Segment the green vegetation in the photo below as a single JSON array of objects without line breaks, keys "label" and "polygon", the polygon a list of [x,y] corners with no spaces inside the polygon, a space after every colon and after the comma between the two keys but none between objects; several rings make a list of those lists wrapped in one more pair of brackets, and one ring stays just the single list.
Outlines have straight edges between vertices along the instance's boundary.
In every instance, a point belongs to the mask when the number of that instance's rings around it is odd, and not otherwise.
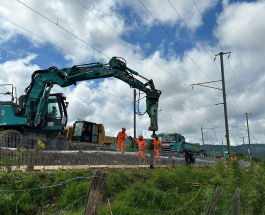
[{"label": "green vegetation", "polygon": [[[226,167],[220,162],[215,166],[194,167],[184,166],[173,168],[150,169],[114,170],[109,170],[109,178],[104,192],[99,214],[110,214],[108,203],[109,198],[113,214],[200,214],[206,214],[216,187],[220,186],[223,188],[221,196],[216,209],[216,214],[233,214],[233,200],[235,188],[239,187],[242,191],[241,196],[241,208],[242,214],[265,214],[265,206],[263,203],[265,192],[265,159],[261,160],[260,162],[249,168],[240,168],[238,162],[229,162],[228,167]],[[92,176],[92,170],[85,171],[64,171],[17,173],[8,174],[5,172],[0,172],[0,187],[1,191],[0,202],[0,214],[22,214],[49,214],[61,212],[64,214],[82,214],[84,206],[85,199],[90,182],[90,176]]]}]

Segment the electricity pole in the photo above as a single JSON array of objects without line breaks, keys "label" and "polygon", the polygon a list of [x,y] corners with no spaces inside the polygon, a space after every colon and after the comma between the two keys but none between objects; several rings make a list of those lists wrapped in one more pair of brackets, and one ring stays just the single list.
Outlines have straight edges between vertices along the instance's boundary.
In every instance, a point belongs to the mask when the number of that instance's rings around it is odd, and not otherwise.
[{"label": "electricity pole", "polygon": [[[134,87],[134,139],[136,139],[136,90]],[[133,144],[134,152],[135,150],[135,145],[136,145],[134,140],[132,140]]]},{"label": "electricity pole", "polygon": [[249,152],[250,160],[252,163],[251,151],[250,144],[250,140],[249,129],[248,118],[248,114],[252,114],[250,113],[244,113],[246,114],[247,128],[248,133],[249,147]]},{"label": "electricity pole", "polygon": [[213,130],[213,128],[204,128],[205,129],[209,129],[205,132],[203,132],[203,128],[201,126],[202,139],[203,145],[203,151],[204,149],[204,139],[203,134],[211,130]]},{"label": "electricity pole", "polygon": [[229,133],[228,120],[227,109],[226,96],[225,79],[224,74],[223,57],[224,54],[228,54],[232,52],[229,52],[225,53],[221,52],[218,54],[214,56],[216,56],[220,55],[221,68],[222,82],[223,99],[224,107],[225,123],[226,131],[226,135],[227,147],[229,158],[230,156],[230,144]]},{"label": "electricity pole", "polygon": [[201,126],[202,139],[203,145],[203,150],[205,150],[204,145],[203,130]]}]

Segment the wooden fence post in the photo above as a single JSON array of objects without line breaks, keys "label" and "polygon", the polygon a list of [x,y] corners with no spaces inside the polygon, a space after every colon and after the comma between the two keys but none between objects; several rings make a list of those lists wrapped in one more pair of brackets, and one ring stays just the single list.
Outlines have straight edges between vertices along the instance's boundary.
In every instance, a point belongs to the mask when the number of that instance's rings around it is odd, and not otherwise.
[{"label": "wooden fence post", "polygon": [[217,186],[217,188],[216,188],[214,196],[213,196],[211,204],[209,209],[207,215],[214,215],[215,211],[215,208],[219,199],[222,189],[222,187]]},{"label": "wooden fence post", "polygon": [[84,212],[83,215],[97,215],[98,213],[99,208],[103,193],[108,177],[109,173],[105,171],[99,170],[94,170],[93,174],[87,195]]},{"label": "wooden fence post", "polygon": [[240,199],[241,189],[237,188],[236,188],[235,192],[234,205],[234,215],[239,215],[240,213]]}]

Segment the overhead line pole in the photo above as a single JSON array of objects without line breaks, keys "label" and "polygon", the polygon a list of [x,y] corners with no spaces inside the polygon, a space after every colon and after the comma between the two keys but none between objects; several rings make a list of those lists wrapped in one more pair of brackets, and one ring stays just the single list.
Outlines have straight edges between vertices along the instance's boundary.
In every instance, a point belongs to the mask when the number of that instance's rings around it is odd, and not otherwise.
[{"label": "overhead line pole", "polygon": [[203,132],[203,129],[201,126],[202,139],[203,145],[203,151],[205,149],[204,146],[204,139],[203,134],[211,130],[213,130],[213,128],[204,128],[205,129],[210,129],[205,132]]},{"label": "overhead line pole", "polygon": [[248,133],[249,147],[249,151],[250,161],[252,162],[251,152],[250,143],[250,138],[249,129],[248,118],[248,114],[252,114],[250,113],[244,113],[246,114],[247,128]]},{"label": "overhead line pole", "polygon": [[205,150],[204,145],[203,130],[201,126],[202,139],[203,145],[203,150]]},{"label": "overhead line pole", "polygon": [[[134,139],[136,139],[136,90],[134,87]],[[136,145],[135,147],[136,144],[134,140],[132,140],[134,144],[133,143],[134,152],[135,150],[135,149]]]},{"label": "overhead line pole", "polygon": [[229,133],[228,120],[227,109],[226,96],[225,79],[224,74],[223,57],[224,54],[228,54],[232,52],[229,52],[225,53],[221,52],[218,54],[214,56],[216,56],[220,55],[221,68],[222,82],[222,87],[224,108],[225,121],[226,131],[226,135],[227,147],[229,158],[230,156],[230,142]]}]

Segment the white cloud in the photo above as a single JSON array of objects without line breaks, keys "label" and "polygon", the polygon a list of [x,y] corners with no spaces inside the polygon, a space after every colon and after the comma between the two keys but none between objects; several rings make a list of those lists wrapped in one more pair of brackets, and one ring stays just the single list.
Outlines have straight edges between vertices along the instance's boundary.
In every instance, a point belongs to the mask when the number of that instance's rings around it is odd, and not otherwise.
[{"label": "white cloud", "polygon": [[[149,1],[145,0],[139,1],[130,1],[130,4],[134,6],[135,11],[140,17],[142,22],[146,25],[150,27],[157,24],[153,18],[146,10],[142,5],[143,4],[157,20],[163,24],[167,24],[173,26],[177,24],[184,26],[180,18],[174,9],[175,8],[181,16],[187,23],[192,30],[195,30],[200,27],[203,23],[201,16],[197,9],[194,5],[193,1],[187,1],[183,0],[179,1],[170,1],[171,5],[167,0],[162,2],[158,0]],[[211,1],[207,0],[205,1],[195,1],[198,7],[202,13],[204,13],[215,6],[218,0]],[[173,6],[172,8],[171,3]]]}]

